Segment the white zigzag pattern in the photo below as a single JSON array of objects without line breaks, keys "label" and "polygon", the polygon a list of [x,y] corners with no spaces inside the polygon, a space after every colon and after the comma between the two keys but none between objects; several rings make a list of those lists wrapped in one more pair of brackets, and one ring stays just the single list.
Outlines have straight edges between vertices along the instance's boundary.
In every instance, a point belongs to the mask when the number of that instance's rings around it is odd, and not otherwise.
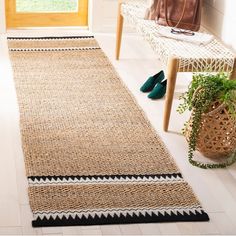
[{"label": "white zigzag pattern", "polygon": [[119,217],[124,216],[126,217],[128,213],[131,217],[138,216],[144,216],[147,214],[151,216],[152,216],[153,213],[157,215],[160,213],[163,215],[166,214],[172,215],[173,214],[177,215],[178,214],[182,214],[182,215],[186,214],[190,215],[191,213],[194,214],[200,213],[201,214],[203,210],[201,206],[198,205],[190,208],[186,207],[161,208],[153,209],[124,209],[120,210],[120,209],[103,210],[97,209],[98,210],[80,211],[73,210],[66,212],[61,211],[53,212],[35,212],[33,213],[34,217],[34,219],[40,218],[41,220],[45,218],[49,220],[51,218],[55,219],[57,218],[61,219],[64,217],[68,220],[71,216],[74,220],[77,216],[81,219],[83,217],[87,218],[91,217],[93,218],[98,217],[102,217],[102,216],[107,218],[109,216],[114,217],[115,215]]},{"label": "white zigzag pattern", "polygon": [[47,178],[46,180],[40,179],[42,180],[34,179],[35,180],[29,179],[28,182],[30,186],[54,185],[61,184],[59,185],[82,184],[91,184],[98,183],[102,184],[113,183],[121,183],[119,184],[131,182],[132,183],[144,183],[165,182],[165,183],[172,182],[184,182],[183,178],[182,178],[178,176],[174,177],[175,176],[169,177],[153,177],[149,176],[151,177],[131,177],[133,178],[124,177],[116,178],[118,177],[112,178],[102,178],[100,177],[96,179],[95,178],[91,178],[91,179],[87,177],[86,179],[67,178],[59,179],[51,179],[51,180]]}]

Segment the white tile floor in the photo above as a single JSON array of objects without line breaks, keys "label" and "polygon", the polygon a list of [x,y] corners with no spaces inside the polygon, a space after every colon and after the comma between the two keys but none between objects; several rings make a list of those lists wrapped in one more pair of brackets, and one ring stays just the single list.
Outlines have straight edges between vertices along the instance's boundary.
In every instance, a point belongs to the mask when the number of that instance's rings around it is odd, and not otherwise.
[{"label": "white tile floor", "polygon": [[[226,170],[202,170],[191,166],[187,160],[187,144],[184,138],[181,134],[181,129],[185,120],[188,118],[188,114],[181,116],[176,112],[176,108],[179,102],[178,97],[181,92],[185,91],[192,76],[180,74],[177,80],[175,95],[170,125],[170,132],[166,133],[162,132],[162,120],[164,100],[152,101],[146,98],[146,94],[139,93],[139,88],[148,76],[153,74],[160,70],[161,66],[158,62],[157,57],[143,40],[134,34],[125,35],[122,48],[120,61],[114,61],[115,36],[111,34],[97,34],[96,37],[103,49],[110,59],[126,85],[131,90],[138,102],[172,154],[177,164],[181,170],[185,178],[193,188],[205,209],[209,214],[211,221],[200,223],[176,223],[146,224],[103,226],[79,227],[66,227],[33,229],[31,226],[31,211],[28,203],[27,188],[20,137],[19,124],[19,115],[7,47],[6,36],[2,35],[0,38],[0,70],[1,74],[0,81],[0,235],[8,235],[12,234],[19,235],[111,235],[204,235],[212,234],[231,235],[236,235],[236,164]],[[75,30],[61,30],[36,31],[11,31],[8,35],[77,35],[82,33]]]}]

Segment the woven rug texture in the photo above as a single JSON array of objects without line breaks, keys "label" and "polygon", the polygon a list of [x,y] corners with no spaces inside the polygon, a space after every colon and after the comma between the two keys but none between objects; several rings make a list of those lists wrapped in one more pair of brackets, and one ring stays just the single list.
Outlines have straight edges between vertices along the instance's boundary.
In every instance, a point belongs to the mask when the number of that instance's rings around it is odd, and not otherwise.
[{"label": "woven rug texture", "polygon": [[20,126],[26,170],[29,186],[28,191],[30,204],[33,214],[33,222],[33,227],[129,223],[169,222],[176,221],[205,221],[209,219],[188,183],[184,180],[172,157],[160,138],[156,133],[128,90],[122,83],[113,67],[96,41],[92,36],[72,37],[16,38],[8,38],[9,51],[14,73],[14,78],[20,113]]}]

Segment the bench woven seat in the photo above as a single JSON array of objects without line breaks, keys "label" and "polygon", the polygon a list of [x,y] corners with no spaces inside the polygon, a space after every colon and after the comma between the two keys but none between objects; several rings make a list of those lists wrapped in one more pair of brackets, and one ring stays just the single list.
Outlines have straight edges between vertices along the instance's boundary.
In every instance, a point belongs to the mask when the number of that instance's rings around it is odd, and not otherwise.
[{"label": "bench woven seat", "polygon": [[[172,103],[176,79],[177,72],[227,72],[231,73],[233,79],[236,77],[235,66],[235,54],[222,43],[218,39],[214,38],[211,42],[205,45],[200,45],[195,43],[178,40],[165,37],[159,34],[160,31],[164,26],[157,25],[156,21],[143,19],[145,12],[147,8],[145,0],[124,0],[119,2],[117,37],[117,59],[119,59],[121,38],[122,33],[123,19],[127,20],[135,28],[139,34],[141,34],[146,41],[148,41],[153,50],[157,53],[158,57],[163,64],[163,66],[167,66],[167,81],[168,79],[166,102],[164,117],[164,130],[167,131],[168,127]],[[202,27],[201,32],[207,32]]]}]

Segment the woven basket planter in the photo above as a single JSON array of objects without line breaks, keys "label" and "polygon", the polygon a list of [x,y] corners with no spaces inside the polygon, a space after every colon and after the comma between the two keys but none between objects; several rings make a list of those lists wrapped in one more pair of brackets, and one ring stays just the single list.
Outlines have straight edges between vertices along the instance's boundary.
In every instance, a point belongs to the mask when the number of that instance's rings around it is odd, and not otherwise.
[{"label": "woven basket planter", "polygon": [[[227,157],[235,151],[236,147],[236,119],[231,116],[226,106],[220,102],[216,101],[216,102],[212,103],[210,111],[207,113],[202,114],[199,134],[197,140],[196,149],[202,153],[205,156],[209,158],[218,158]],[[185,134],[188,141],[189,141],[190,134],[192,127],[192,117],[191,117],[186,128]]]}]

